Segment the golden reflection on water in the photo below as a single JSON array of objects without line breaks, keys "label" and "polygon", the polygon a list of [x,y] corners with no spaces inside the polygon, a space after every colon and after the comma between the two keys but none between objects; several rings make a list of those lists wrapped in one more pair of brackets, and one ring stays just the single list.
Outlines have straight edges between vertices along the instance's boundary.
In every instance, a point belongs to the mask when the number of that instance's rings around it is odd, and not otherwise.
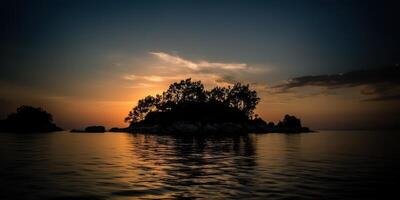
[{"label": "golden reflection on water", "polygon": [[[379,134],[369,133],[338,133],[330,132],[292,135],[276,134],[231,136],[233,137],[193,137],[118,133],[63,133],[20,136],[13,134],[4,134],[0,136],[0,146],[0,154],[4,164],[1,165],[2,184],[11,186],[2,199],[12,198],[16,195],[38,199],[48,198],[109,199],[141,198],[145,199],[164,198],[243,198],[270,198],[274,199],[285,198],[323,197],[344,198],[358,193],[353,191],[368,191],[368,181],[379,183],[385,171],[383,167],[391,160],[388,156],[399,158],[399,154],[385,154]],[[385,146],[394,148],[396,144],[386,142]],[[349,187],[356,184],[359,188]],[[373,176],[377,173],[382,173],[377,177]]]},{"label": "golden reflection on water", "polygon": [[[250,181],[247,172],[255,165],[254,158],[254,137],[212,138],[174,137],[165,136],[134,134],[76,134],[66,133],[50,137],[51,149],[51,160],[61,166],[68,166],[76,171],[85,172],[76,177],[83,185],[87,180],[90,187],[85,189],[90,192],[98,190],[103,191],[113,189],[111,193],[117,196],[136,196],[152,198],[158,198],[182,196],[200,196],[215,195],[215,187],[225,185],[235,186]],[[52,174],[62,174],[65,167],[51,169]],[[220,190],[221,196],[235,194],[234,190]],[[61,184],[63,188],[70,188],[75,186],[63,184],[71,183],[71,181],[63,181],[56,184]],[[236,166],[244,166],[247,168],[238,170]],[[72,183],[78,182],[76,179],[72,179]],[[96,183],[89,183],[90,179]]]}]

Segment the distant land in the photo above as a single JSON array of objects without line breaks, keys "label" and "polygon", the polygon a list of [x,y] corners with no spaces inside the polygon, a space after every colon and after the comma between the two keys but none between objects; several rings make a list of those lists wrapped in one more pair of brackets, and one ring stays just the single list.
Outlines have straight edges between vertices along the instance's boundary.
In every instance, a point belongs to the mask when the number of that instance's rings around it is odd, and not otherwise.
[{"label": "distant land", "polygon": [[84,130],[73,129],[69,132],[88,132],[99,133],[106,132],[106,128],[103,126],[89,126],[84,129]]},{"label": "distant land", "polygon": [[[293,133],[312,132],[309,128],[301,126],[301,120],[294,116],[289,115],[285,115],[282,121],[276,123],[270,122],[268,123],[253,112],[260,100],[255,90],[251,90],[249,85],[239,83],[226,87],[215,87],[210,90],[205,90],[201,81],[193,81],[189,78],[171,84],[166,91],[155,96],[148,96],[138,101],[137,106],[133,108],[125,119],[129,126],[124,128],[110,128],[110,132],[150,133],[163,134],[225,134],[248,133],[268,133],[272,132],[283,133]],[[11,114],[5,119],[0,121],[0,132],[7,132],[30,133],[41,132],[50,132],[59,131],[63,130],[53,123],[53,118],[51,114],[42,109],[24,105],[18,108],[16,112]],[[106,132],[106,127],[99,125],[94,126],[89,126],[82,130],[73,129],[71,132]]]}]

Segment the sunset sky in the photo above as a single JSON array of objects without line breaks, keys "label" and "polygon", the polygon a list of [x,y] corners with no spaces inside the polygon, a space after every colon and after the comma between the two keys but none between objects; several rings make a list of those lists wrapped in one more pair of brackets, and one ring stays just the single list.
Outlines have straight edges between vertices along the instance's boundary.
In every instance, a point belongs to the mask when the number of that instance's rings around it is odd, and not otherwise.
[{"label": "sunset sky", "polygon": [[56,123],[63,128],[80,128],[89,125],[104,125],[108,128],[127,126],[123,119],[140,98],[162,92],[171,83],[186,78],[203,81],[207,88],[218,85],[228,85],[236,82],[249,83],[262,99],[255,112],[267,121],[278,121],[286,113],[293,114],[301,118],[304,125],[317,129],[348,129],[391,128],[398,125],[400,120],[400,39],[398,5],[380,1],[336,1],[330,0],[310,1],[62,1],[12,1],[1,3],[0,62],[0,117],[3,118],[22,104],[40,106],[53,114]]}]

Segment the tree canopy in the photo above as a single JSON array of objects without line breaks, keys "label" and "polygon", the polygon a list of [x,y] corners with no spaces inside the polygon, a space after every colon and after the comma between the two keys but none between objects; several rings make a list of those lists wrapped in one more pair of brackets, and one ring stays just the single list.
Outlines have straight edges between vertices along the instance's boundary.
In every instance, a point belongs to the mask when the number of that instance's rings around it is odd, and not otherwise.
[{"label": "tree canopy", "polygon": [[15,113],[10,113],[5,120],[1,120],[0,127],[1,131],[22,132],[46,132],[57,131],[62,130],[54,124],[52,115],[39,107],[35,108],[35,107],[23,105],[19,107]]},{"label": "tree canopy", "polygon": [[[134,123],[144,120],[149,113],[161,112],[178,113],[181,117],[186,114],[191,115],[190,111],[198,112],[202,109],[198,108],[208,109],[216,112],[220,111],[228,114],[236,113],[244,116],[248,119],[252,119],[256,106],[260,100],[256,91],[250,89],[248,84],[237,83],[232,86],[224,87],[215,87],[210,90],[205,90],[201,81],[192,81],[190,77],[188,79],[173,83],[161,95],[149,96],[139,100],[137,106],[133,108],[125,119],[125,122]],[[184,113],[181,111],[183,110],[187,111]]]}]

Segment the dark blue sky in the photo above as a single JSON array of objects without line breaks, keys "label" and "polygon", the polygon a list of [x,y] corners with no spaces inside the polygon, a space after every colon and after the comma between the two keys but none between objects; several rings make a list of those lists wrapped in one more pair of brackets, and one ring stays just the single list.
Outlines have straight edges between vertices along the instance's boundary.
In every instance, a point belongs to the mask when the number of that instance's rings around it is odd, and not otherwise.
[{"label": "dark blue sky", "polygon": [[[145,51],[177,51],[188,57],[197,57],[227,61],[239,61],[249,63],[266,63],[282,67],[289,76],[316,72],[321,73],[341,71],[349,69],[395,63],[399,62],[396,50],[399,44],[395,13],[400,8],[388,3],[364,1],[83,1],[42,1],[20,2],[13,2],[13,8],[4,7],[11,16],[5,16],[2,20],[6,25],[2,40],[17,49],[16,56],[30,63],[53,58],[63,57],[85,63],[85,59],[102,53],[114,51],[137,53]],[[27,63],[21,63],[18,67],[26,67]]]}]

